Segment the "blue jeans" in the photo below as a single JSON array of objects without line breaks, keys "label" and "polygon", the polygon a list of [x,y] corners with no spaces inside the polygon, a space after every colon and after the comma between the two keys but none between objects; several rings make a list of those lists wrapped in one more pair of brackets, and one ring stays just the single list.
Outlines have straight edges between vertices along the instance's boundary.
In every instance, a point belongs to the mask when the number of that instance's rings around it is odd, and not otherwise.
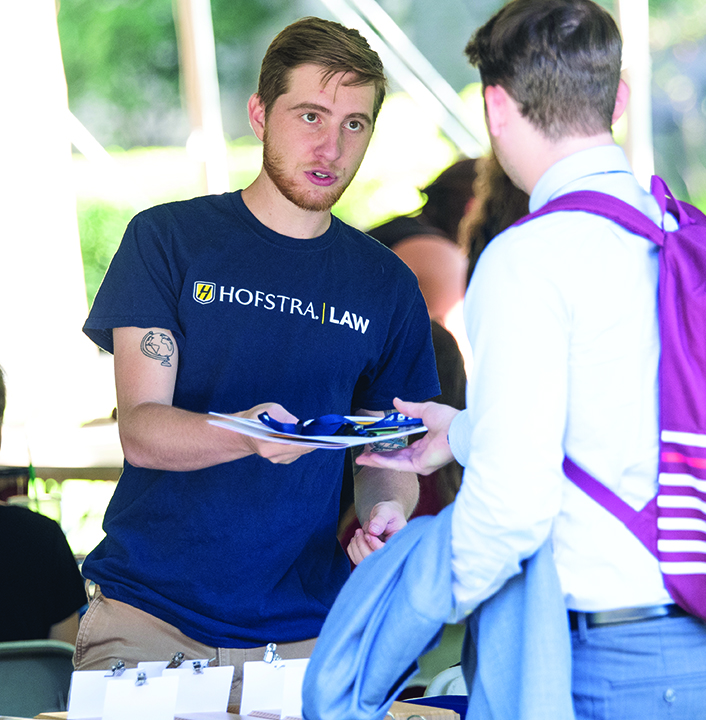
[{"label": "blue jeans", "polygon": [[579,620],[579,629],[572,631],[573,661],[573,696],[577,720],[702,720],[706,717],[706,624],[692,617],[669,617],[613,626],[601,626],[589,629]]}]

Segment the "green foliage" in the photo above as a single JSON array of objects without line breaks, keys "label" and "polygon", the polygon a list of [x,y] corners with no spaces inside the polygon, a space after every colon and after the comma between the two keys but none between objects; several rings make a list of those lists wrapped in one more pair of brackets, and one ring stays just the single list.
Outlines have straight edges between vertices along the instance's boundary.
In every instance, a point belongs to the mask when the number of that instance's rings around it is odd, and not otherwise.
[{"label": "green foliage", "polygon": [[82,97],[102,98],[128,111],[153,105],[157,102],[179,105],[178,83],[179,79],[179,64],[171,0],[61,0],[58,16],[59,30],[70,101]]},{"label": "green foliage", "polygon": [[[179,69],[179,40],[175,17],[176,0],[59,0],[58,22],[70,107],[104,146],[117,145],[124,148],[146,145],[184,144],[188,133],[188,123],[183,106]],[[273,0],[211,0],[211,5],[219,80],[226,131],[233,138],[246,131],[245,101],[255,88],[262,54],[273,35],[272,26],[280,28],[297,17],[298,4]]]},{"label": "green foliage", "polygon": [[703,15],[704,5],[702,0],[650,0],[649,5],[650,16],[653,18],[684,16],[694,16]]},{"label": "green foliage", "polygon": [[696,197],[697,198],[692,198],[692,204],[694,205],[706,214],[706,193],[702,193],[701,195]]},{"label": "green foliage", "polygon": [[211,0],[211,6],[216,44],[224,46],[250,42],[255,34],[271,26],[273,19],[283,14],[286,9],[287,3],[281,3],[265,0]]},{"label": "green foliage", "polygon": [[77,206],[79,229],[88,303],[91,305],[112,257],[118,246],[127,224],[134,213],[132,207],[115,205],[106,200],[96,199],[79,199]]}]

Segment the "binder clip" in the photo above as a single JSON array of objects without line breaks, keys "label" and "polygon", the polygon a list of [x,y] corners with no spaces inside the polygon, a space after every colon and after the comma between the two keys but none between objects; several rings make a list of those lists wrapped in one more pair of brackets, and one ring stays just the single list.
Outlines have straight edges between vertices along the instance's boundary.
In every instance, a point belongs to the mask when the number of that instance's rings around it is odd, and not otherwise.
[{"label": "binder clip", "polygon": [[276,652],[276,643],[269,643],[266,647],[263,659],[265,663],[270,663],[278,661],[282,659]]},{"label": "binder clip", "polygon": [[108,673],[105,677],[120,677],[124,673],[125,669],[125,664],[122,660],[118,660],[115,664],[111,666],[109,675]]},{"label": "binder clip", "polygon": [[203,662],[199,660],[192,661],[192,665],[194,674],[203,674],[203,671],[209,667],[211,662],[212,662],[217,658],[213,657],[215,658],[208,659]]},{"label": "binder clip", "polygon": [[183,652],[175,652],[172,657],[171,661],[169,663],[166,667],[171,669],[173,668],[177,668],[181,665],[183,661],[185,656]]}]

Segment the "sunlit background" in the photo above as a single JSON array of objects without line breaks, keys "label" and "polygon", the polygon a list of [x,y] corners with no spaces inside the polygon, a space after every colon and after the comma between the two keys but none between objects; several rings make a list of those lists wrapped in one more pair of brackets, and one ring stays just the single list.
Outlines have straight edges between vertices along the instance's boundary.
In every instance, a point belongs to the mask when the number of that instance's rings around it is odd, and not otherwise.
[{"label": "sunlit background", "polygon": [[[436,96],[448,98],[467,134],[455,134],[435,100],[401,69],[390,73],[391,86],[364,164],[334,212],[363,230],[396,214],[414,212],[423,202],[418,190],[459,157],[487,151],[478,74],[467,64],[463,50],[473,31],[502,4],[494,0],[229,0],[141,0],[25,0],[0,9],[0,71],[4,87],[2,129],[5,188],[2,195],[3,222],[0,249],[0,364],[7,370],[8,402],[0,465],[37,468],[38,479],[27,488],[34,506],[61,520],[75,553],[86,553],[100,536],[100,521],[121,461],[116,423],[111,417],[115,404],[111,357],[97,350],[81,333],[82,322],[130,217],[154,204],[206,193],[204,160],[221,158],[210,166],[229,190],[241,189],[256,177],[262,152],[247,124],[246,101],[256,87],[260,60],[278,30],[299,17],[313,15],[344,21],[355,8],[377,18],[388,42],[407,51],[407,65],[423,69]],[[633,165],[654,166],[677,194],[706,210],[706,7],[701,0],[651,0],[645,20],[645,55],[626,53],[627,72],[647,74],[647,110],[632,110],[634,123],[650,132],[650,149],[634,155]],[[218,115],[195,117],[194,83],[185,70],[190,52],[185,39],[188,30],[211,43],[212,76],[202,108],[217,107]],[[646,9],[647,0],[602,3],[618,17]],[[624,122],[615,130],[619,141],[627,135]],[[203,27],[204,10],[212,27]]]}]

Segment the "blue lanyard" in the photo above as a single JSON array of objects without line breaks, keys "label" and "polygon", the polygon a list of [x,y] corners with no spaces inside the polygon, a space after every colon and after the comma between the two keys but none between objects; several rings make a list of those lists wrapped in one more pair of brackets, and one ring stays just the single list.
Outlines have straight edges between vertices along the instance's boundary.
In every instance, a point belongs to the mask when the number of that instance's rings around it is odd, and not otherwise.
[{"label": "blue lanyard", "polygon": [[371,418],[367,421],[353,420],[341,415],[331,414],[308,420],[300,420],[296,423],[282,423],[272,418],[265,412],[258,415],[259,420],[267,426],[279,432],[292,435],[311,436],[337,436],[345,435],[349,436],[374,437],[382,436],[399,431],[403,429],[417,426],[421,427],[423,422],[419,419],[408,417],[400,413],[392,413],[380,419]]}]

